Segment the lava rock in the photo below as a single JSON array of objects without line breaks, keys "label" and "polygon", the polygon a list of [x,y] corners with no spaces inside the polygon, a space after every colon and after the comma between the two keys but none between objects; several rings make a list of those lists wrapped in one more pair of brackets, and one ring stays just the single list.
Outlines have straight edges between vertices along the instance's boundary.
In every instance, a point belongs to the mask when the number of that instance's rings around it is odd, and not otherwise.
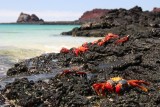
[{"label": "lava rock", "polygon": [[[144,32],[153,28],[159,28],[160,26],[160,12],[158,12],[158,8],[156,8],[152,11],[151,12],[147,11],[143,11],[141,7],[136,6],[128,10],[120,8],[121,9],[115,9],[107,10],[107,12],[103,12],[102,17],[101,15],[97,15],[102,18],[95,20],[97,19],[92,19],[97,21],[87,21],[78,28],[72,30],[68,32],[62,33],[62,35],[66,35],[81,36],[91,37],[89,36],[100,37],[105,35],[108,33],[113,32],[120,35],[124,34],[128,35],[133,34],[136,30],[136,32],[141,30],[142,31]],[[82,20],[88,20],[90,19],[85,19],[91,15],[87,16],[86,14],[86,18],[82,16],[83,17],[79,19]],[[88,11],[87,13],[89,14]],[[95,14],[97,14],[96,12]],[[131,26],[133,27],[130,27]]]}]

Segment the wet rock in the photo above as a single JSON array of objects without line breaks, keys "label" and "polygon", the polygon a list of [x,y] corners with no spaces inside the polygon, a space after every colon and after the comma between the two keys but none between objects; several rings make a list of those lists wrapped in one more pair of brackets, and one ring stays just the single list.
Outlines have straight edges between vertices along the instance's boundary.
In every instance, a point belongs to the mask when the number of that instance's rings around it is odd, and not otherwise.
[{"label": "wet rock", "polygon": [[64,106],[64,105],[68,107],[73,106],[73,107],[82,106],[88,105],[89,103],[85,96],[91,95],[93,91],[92,90],[90,86],[88,81],[85,78],[81,77],[73,76],[75,77],[67,76],[61,77],[57,76],[57,77],[50,79],[48,83],[41,81],[36,82],[34,83],[27,80],[26,78],[20,79],[15,80],[13,83],[7,85],[5,89],[3,90],[3,94],[10,100],[14,100],[17,105],[24,106],[39,106],[43,105],[50,106]]},{"label": "wet rock", "polygon": [[5,104],[5,100],[3,96],[0,94],[0,105],[1,105]]},{"label": "wet rock", "polygon": [[7,75],[12,76],[12,75],[25,74],[38,74],[43,73],[50,72],[54,69],[58,69],[59,68],[57,64],[57,54],[53,53],[52,54],[48,54],[42,55],[38,57],[33,58],[26,60],[23,62],[18,63],[14,65],[14,67],[9,69],[7,73]]}]

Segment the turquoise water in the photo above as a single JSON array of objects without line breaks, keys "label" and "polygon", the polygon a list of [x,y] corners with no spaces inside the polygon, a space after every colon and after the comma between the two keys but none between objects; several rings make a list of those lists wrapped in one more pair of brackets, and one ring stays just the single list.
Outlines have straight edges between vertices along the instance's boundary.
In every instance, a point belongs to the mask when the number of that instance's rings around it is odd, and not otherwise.
[{"label": "turquoise water", "polygon": [[5,73],[9,67],[11,67],[13,64],[22,60],[37,56],[41,54],[52,52],[59,52],[62,47],[64,47],[68,48],[80,46],[82,43],[86,42],[90,42],[95,40],[98,38],[88,37],[75,37],[64,35],[59,35],[63,32],[68,31],[74,28],[75,27],[80,27],[77,25],[23,25],[5,24],[0,24],[0,75],[6,74]]},{"label": "turquoise water", "polygon": [[[46,47],[47,50],[47,46],[54,46],[52,45],[56,42],[61,42],[62,38],[62,36],[60,34],[61,32],[70,30],[77,26],[71,25],[73,26],[61,25],[0,25],[0,46],[10,46],[24,48],[31,48],[44,49]],[[67,39],[67,40],[72,38],[67,38],[63,36],[63,38]],[[54,49],[53,51],[55,51]],[[60,38],[57,38],[58,37]]]}]

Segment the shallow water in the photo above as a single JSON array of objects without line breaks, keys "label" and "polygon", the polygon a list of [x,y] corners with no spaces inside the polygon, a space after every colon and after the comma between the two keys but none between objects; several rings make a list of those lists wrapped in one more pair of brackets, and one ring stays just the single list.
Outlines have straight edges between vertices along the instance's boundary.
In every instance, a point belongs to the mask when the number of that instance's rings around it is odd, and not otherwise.
[{"label": "shallow water", "polygon": [[65,35],[65,36],[60,35],[62,32],[71,30],[72,29],[75,27],[80,27],[77,25],[24,25],[4,24],[0,24],[0,77],[4,76],[8,68],[10,68],[15,63],[23,60],[26,59],[40,55],[44,53],[55,52],[59,52],[62,47],[64,47],[68,48],[80,46],[82,43],[86,42],[90,42],[95,40],[99,38],[89,37],[74,37]]},{"label": "shallow water", "polygon": [[0,90],[4,88],[6,85],[6,84],[11,83],[16,79],[18,79],[27,78],[30,82],[32,80],[33,81],[44,80],[42,81],[48,82],[49,79],[55,77],[58,73],[62,72],[62,69],[54,69],[54,71],[50,73],[36,74],[28,76],[25,75],[24,77],[23,75],[19,76],[7,77],[4,76],[0,78]]}]

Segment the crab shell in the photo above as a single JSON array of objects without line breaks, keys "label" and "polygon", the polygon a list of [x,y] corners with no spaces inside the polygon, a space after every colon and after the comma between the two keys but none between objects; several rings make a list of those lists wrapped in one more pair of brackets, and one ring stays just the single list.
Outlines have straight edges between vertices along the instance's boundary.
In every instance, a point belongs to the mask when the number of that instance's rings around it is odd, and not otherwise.
[{"label": "crab shell", "polygon": [[129,87],[129,85],[127,81],[128,80],[126,80],[121,77],[112,77],[114,78],[109,78],[111,79],[106,82],[110,83],[115,89],[115,92],[118,94],[125,90],[125,89]]}]

